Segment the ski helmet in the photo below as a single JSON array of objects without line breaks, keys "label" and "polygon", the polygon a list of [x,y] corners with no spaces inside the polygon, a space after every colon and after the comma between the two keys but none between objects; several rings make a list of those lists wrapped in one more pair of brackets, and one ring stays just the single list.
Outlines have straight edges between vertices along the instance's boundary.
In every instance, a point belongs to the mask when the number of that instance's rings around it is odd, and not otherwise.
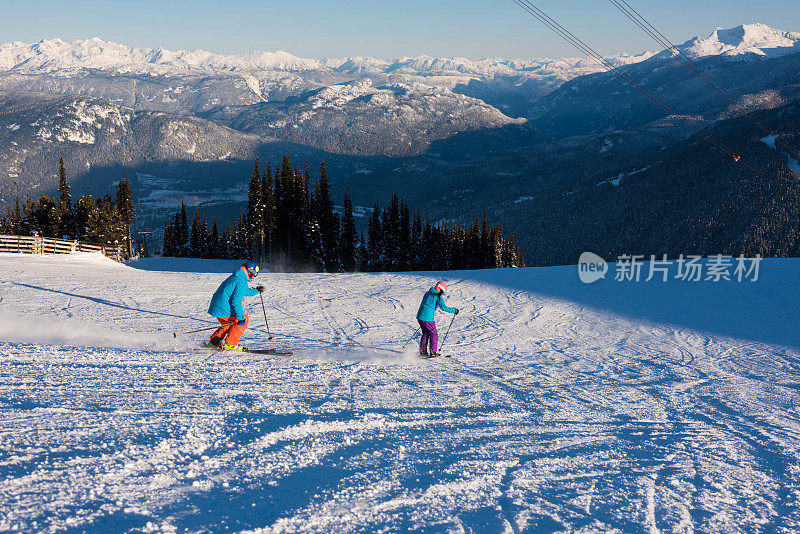
[{"label": "ski helmet", "polygon": [[251,279],[257,276],[260,270],[258,264],[252,261],[246,261],[242,266],[248,274]]},{"label": "ski helmet", "polygon": [[436,284],[435,288],[441,292],[441,293],[445,293],[447,290],[447,285],[444,281],[440,281]]}]

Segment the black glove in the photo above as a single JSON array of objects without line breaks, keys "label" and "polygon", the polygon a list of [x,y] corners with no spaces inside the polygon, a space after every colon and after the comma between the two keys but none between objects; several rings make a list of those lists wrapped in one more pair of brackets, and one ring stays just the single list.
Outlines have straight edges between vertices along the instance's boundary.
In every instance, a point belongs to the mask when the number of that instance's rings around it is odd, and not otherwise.
[{"label": "black glove", "polygon": [[265,289],[263,285],[257,285],[255,289],[260,293],[262,293],[264,290]]},{"label": "black glove", "polygon": [[241,320],[235,324],[240,325],[245,325],[246,323],[246,321],[245,320]]},{"label": "black glove", "polygon": [[457,315],[458,315],[459,311],[458,307],[457,309],[456,307],[454,314]]}]

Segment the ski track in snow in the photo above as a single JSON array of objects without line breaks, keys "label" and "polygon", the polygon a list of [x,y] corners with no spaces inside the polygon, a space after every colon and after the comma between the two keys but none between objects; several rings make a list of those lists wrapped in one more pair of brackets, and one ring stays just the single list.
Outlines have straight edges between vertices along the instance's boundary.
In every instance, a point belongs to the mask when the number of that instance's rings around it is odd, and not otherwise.
[{"label": "ski track in snow", "polygon": [[[202,334],[172,340],[172,332],[213,324],[204,312],[209,297],[225,275],[140,271],[91,255],[79,254],[61,258],[0,255],[0,335],[0,377],[0,531],[133,531],[370,532],[374,531],[467,532],[779,532],[800,530],[800,353],[797,348],[729,337],[617,315],[523,288],[534,271],[541,285],[549,270],[519,270],[520,290],[483,281],[488,275],[450,274],[449,304],[462,308],[444,347],[453,359],[422,360],[400,348],[413,331],[418,300],[437,275],[362,274],[266,274],[261,276],[274,340],[268,343],[259,299],[244,302],[252,321],[243,344],[294,349],[293,358],[219,354],[192,349]],[[439,320],[442,337],[451,316]]]}]

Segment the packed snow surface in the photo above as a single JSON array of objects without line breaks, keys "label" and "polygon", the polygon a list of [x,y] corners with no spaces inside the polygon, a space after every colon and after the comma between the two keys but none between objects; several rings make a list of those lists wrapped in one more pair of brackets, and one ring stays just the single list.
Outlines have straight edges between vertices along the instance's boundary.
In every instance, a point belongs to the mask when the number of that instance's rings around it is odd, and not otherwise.
[{"label": "packed snow surface", "polygon": [[[264,274],[266,310],[275,339],[269,343],[258,296],[244,302],[252,321],[242,344],[295,350],[293,357],[220,354],[195,349],[203,334],[173,337],[173,332],[212,326],[205,306],[231,264],[151,259],[125,266],[90,253],[58,257],[0,254],[0,531],[141,532],[373,532],[377,531],[466,532],[710,532],[797,531],[800,527],[800,332],[798,328],[800,260],[765,260],[756,283],[621,283],[609,278],[588,287],[579,283],[575,267],[417,274]],[[416,327],[414,317],[422,293],[441,277],[449,282],[449,304],[460,308],[444,347],[451,359],[422,360],[401,349]],[[452,316],[441,316],[438,327],[443,335]]]}]

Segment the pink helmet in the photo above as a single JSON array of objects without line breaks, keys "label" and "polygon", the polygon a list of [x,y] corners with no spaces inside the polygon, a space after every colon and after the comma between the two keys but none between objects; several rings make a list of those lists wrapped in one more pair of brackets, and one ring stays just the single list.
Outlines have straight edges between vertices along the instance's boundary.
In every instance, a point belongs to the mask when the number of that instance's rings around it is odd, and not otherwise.
[{"label": "pink helmet", "polygon": [[444,281],[440,281],[436,284],[435,289],[436,289],[443,293],[447,291],[447,285]]}]

